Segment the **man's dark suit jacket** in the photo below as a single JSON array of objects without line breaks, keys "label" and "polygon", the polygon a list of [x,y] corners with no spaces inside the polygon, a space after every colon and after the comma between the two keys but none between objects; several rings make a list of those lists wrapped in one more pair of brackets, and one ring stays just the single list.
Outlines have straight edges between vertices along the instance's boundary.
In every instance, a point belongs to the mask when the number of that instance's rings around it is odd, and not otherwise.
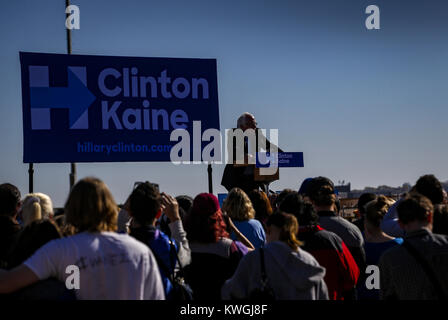
[{"label": "man's dark suit jacket", "polygon": [[[254,181],[254,165],[250,166],[235,166],[232,164],[226,164],[221,183],[228,191],[236,187],[241,188],[244,192],[248,193],[253,190],[261,188],[264,182]],[[236,161],[236,139],[234,136],[233,141],[227,141],[233,144],[227,148],[233,147],[233,152],[234,164]],[[244,154],[247,155],[248,153],[248,145],[246,139],[244,142]],[[256,133],[256,152],[260,151],[258,139],[258,134]],[[270,143],[265,136],[261,136],[266,140],[266,150],[270,150]],[[278,149],[279,152],[283,152],[279,147]],[[257,132],[260,129],[256,129]]]}]

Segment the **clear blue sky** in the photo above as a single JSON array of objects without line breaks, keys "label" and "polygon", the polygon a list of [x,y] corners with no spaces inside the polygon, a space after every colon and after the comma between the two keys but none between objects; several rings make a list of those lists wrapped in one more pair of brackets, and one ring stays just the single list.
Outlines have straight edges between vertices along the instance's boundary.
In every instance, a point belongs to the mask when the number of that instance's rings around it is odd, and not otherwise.
[{"label": "clear blue sky", "polygon": [[[405,182],[414,183],[421,174],[433,173],[441,180],[448,180],[446,165],[448,161],[448,3],[444,1],[341,1],[274,1],[248,0],[130,1],[72,0],[81,10],[81,30],[73,30],[73,53],[126,56],[155,57],[217,58],[221,128],[234,127],[237,117],[244,111],[254,113],[261,128],[279,128],[279,145],[287,151],[304,151],[305,168],[281,169],[281,180],[270,185],[275,191],[288,186],[297,189],[303,179],[310,176],[323,175],[332,179],[350,181],[355,189],[383,184],[398,186]],[[0,93],[0,147],[1,152],[0,182],[15,183],[24,195],[28,190],[27,164],[23,164],[21,87],[19,51],[66,53],[64,0],[28,1],[3,1],[0,10]],[[207,189],[206,165],[187,165],[175,166],[169,163],[96,163],[78,165],[78,178],[93,175],[103,179],[109,186],[118,202],[123,202],[136,180],[149,180],[160,184],[161,189],[174,195],[183,194],[195,195]],[[69,190],[69,164],[35,164],[35,190],[49,194],[57,206],[63,206]],[[379,5],[381,12],[381,30],[369,31],[365,28],[365,8],[370,4]],[[224,166],[214,165],[214,192],[225,192],[220,182]]]}]

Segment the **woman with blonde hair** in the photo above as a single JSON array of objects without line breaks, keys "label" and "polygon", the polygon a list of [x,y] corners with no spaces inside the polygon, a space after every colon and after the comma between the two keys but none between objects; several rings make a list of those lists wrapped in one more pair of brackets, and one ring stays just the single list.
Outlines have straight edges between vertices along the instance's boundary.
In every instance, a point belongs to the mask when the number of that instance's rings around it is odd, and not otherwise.
[{"label": "woman with blonde hair", "polygon": [[[381,223],[384,217],[394,202],[383,195],[379,195],[376,200],[373,200],[367,203],[364,208],[365,216],[364,224],[365,236],[365,241],[364,246],[366,257],[366,265],[378,265],[381,255],[387,250],[395,246],[403,244],[403,238],[395,238],[387,234],[381,230]],[[365,281],[360,281],[360,286],[358,292],[358,299],[366,299],[379,300],[379,290],[375,289],[368,290],[365,286]]]},{"label": "woman with blonde hair", "polygon": [[227,299],[254,299],[258,297],[266,299],[268,298],[282,300],[328,300],[328,291],[324,280],[325,270],[312,255],[298,247],[302,244],[296,237],[299,228],[297,220],[293,215],[280,212],[276,212],[267,219],[267,245],[247,254],[241,261],[234,275],[224,285],[222,289],[222,298]]},{"label": "woman with blonde hair", "polygon": [[377,243],[387,243],[391,241],[401,243],[401,241],[395,239],[402,239],[390,236],[381,230],[381,223],[385,215],[390,207],[394,202],[389,199],[383,195],[379,195],[376,200],[369,201],[364,207],[365,211],[365,219],[364,223],[365,235],[365,240],[366,242],[365,247],[369,247],[368,243],[369,244]]},{"label": "woman with blonde hair", "polygon": [[30,224],[34,221],[45,219],[52,219],[54,214],[53,213],[53,207],[52,202],[49,196],[45,194],[41,193],[30,193],[24,198],[21,210],[21,218],[25,227]]},{"label": "woman with blonde hair", "polygon": [[[249,198],[243,190],[239,188],[234,188],[229,193],[223,204],[223,210],[232,220],[236,227],[252,244],[256,249],[264,246],[266,239],[265,231],[261,222],[255,219],[255,211]],[[230,236],[233,240],[237,239],[236,235],[232,232]]]},{"label": "woman with blonde hair", "polygon": [[32,284],[38,281],[53,277],[65,283],[69,283],[75,289],[76,299],[129,299],[133,300],[148,299],[164,299],[164,290],[156,260],[149,248],[128,235],[116,233],[117,225],[117,213],[118,209],[112,196],[105,183],[96,178],[86,178],[79,181],[72,189],[65,205],[66,222],[72,225],[76,230],[77,234],[48,242],[22,264],[9,271],[0,270],[0,293],[9,293]]}]

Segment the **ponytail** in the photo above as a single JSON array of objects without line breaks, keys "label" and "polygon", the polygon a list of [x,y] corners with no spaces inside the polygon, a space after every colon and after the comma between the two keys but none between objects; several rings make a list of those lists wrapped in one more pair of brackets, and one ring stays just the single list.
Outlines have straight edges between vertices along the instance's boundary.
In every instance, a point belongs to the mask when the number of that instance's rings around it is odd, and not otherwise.
[{"label": "ponytail", "polygon": [[42,218],[42,210],[40,202],[40,199],[36,197],[29,197],[25,202],[23,206],[22,212],[22,216],[23,220],[25,226],[30,224],[34,221],[43,219]]},{"label": "ponytail", "polygon": [[379,227],[383,218],[388,211],[389,207],[390,207],[391,201],[383,195],[381,195],[375,200],[373,200],[367,203],[365,207],[366,216],[366,220],[372,225],[376,227]]}]

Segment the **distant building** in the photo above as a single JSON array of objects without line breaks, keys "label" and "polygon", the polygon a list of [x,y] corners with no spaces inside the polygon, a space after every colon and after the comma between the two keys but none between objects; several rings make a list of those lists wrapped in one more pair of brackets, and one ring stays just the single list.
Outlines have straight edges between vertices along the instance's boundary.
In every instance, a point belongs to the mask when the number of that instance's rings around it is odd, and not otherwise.
[{"label": "distant building", "polygon": [[348,184],[342,185],[338,185],[334,187],[335,191],[335,192],[338,196],[338,197],[343,199],[345,198],[349,198],[350,196],[351,189],[351,185],[349,182]]},{"label": "distant building", "polygon": [[408,183],[404,183],[402,186],[398,187],[392,187],[384,185],[380,186],[376,188],[371,187],[367,187],[362,190],[353,190],[348,194],[348,198],[358,198],[364,193],[372,193],[378,195],[384,195],[392,198],[397,199],[402,195],[410,191],[411,187],[412,186]]},{"label": "distant building", "polygon": [[351,183],[346,183],[348,184],[343,184],[335,186],[335,191],[340,199],[357,199],[364,193],[373,193],[377,195],[384,195],[388,197],[395,198],[395,199],[399,197],[403,194],[410,191],[411,187],[410,183],[405,183],[399,187],[392,187],[384,185],[377,187],[366,187],[361,190],[351,190]]}]

